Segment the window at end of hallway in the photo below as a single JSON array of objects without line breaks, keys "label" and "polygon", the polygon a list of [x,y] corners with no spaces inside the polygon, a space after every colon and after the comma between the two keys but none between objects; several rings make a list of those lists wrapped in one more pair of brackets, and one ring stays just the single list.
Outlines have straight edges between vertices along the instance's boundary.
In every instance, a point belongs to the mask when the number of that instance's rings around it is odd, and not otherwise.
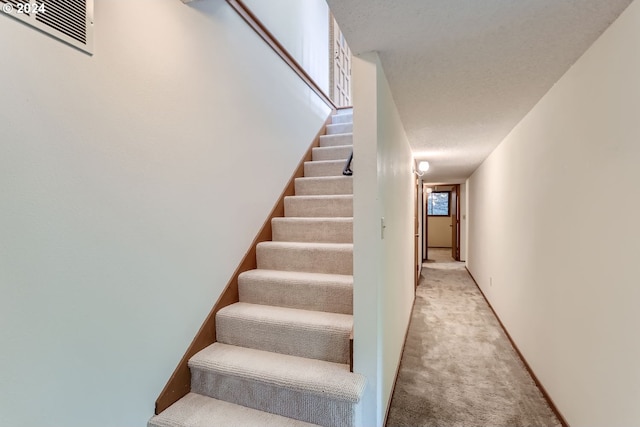
[{"label": "window at end of hallway", "polygon": [[450,216],[450,191],[434,191],[428,194],[427,205],[427,212],[429,216]]}]

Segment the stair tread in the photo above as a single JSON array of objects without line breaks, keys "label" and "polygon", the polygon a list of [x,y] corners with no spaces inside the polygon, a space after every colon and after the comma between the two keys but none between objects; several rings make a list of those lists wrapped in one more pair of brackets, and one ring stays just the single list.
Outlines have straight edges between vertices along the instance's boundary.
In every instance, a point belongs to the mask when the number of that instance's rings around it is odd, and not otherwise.
[{"label": "stair tread", "polygon": [[353,145],[335,145],[331,146],[326,146],[314,147],[312,150],[312,161],[339,160],[346,160],[350,155],[353,151]]},{"label": "stair tread", "polygon": [[331,124],[335,124],[346,123],[352,124],[353,122],[353,114],[351,113],[352,114],[347,114],[333,115],[331,119],[332,120]]},{"label": "stair tread", "polygon": [[302,271],[335,274],[353,274],[353,243],[328,243],[306,242],[266,241],[258,244],[256,249],[257,267],[263,269],[294,271]]},{"label": "stair tread", "polygon": [[334,176],[341,176],[347,160],[340,158],[342,159],[322,160],[318,160],[308,161],[304,163],[304,176],[307,177]]},{"label": "stair tread", "polygon": [[352,133],[353,127],[353,123],[337,123],[335,124],[331,123],[333,124],[328,124],[326,127],[326,134],[351,133]]},{"label": "stair tread", "polygon": [[240,277],[244,279],[264,279],[278,281],[296,281],[320,283],[334,283],[346,286],[353,286],[353,275],[328,274],[324,273],[298,272],[259,269],[254,269],[241,273]]},{"label": "stair tread", "polygon": [[293,222],[298,223],[305,223],[310,224],[331,222],[332,223],[353,223],[353,217],[277,217],[272,219],[272,222],[278,222],[289,223]]},{"label": "stair tread", "polygon": [[354,177],[350,176],[322,176],[318,177],[302,177],[296,178],[296,181],[309,181],[307,182],[314,181],[352,181]]},{"label": "stair tread", "polygon": [[[339,159],[335,160],[317,160],[305,162],[305,164],[311,164],[318,165],[316,164],[332,165],[339,164],[344,165],[345,163],[345,159]],[[319,148],[334,148],[332,147],[316,147]],[[336,146],[339,147],[343,147],[341,146]]]},{"label": "stair tread", "polygon": [[353,318],[351,315],[282,307],[242,302],[238,302],[225,307],[219,311],[217,315],[221,317],[242,319],[246,321],[254,322],[262,324],[272,324],[285,325],[289,328],[293,329],[297,329],[333,331],[351,331],[353,324]]},{"label": "stair tread", "polygon": [[319,145],[320,147],[341,146],[348,145],[353,146],[353,133],[346,133],[344,134],[336,134],[322,135],[320,136]]},{"label": "stair tread", "polygon": [[[326,137],[335,136],[347,135],[351,135],[354,133],[352,132],[343,132],[339,133],[332,133],[324,135],[320,135],[323,136],[328,136]],[[345,124],[343,124],[331,124],[327,126],[341,126]],[[351,123],[348,124],[351,125]]]},{"label": "stair tread", "polygon": [[272,218],[272,241],[305,242],[349,243],[353,243],[353,217],[291,217]]},{"label": "stair tread", "polygon": [[353,134],[353,132],[345,132],[343,133],[336,133],[321,135],[320,136],[321,139],[327,139],[342,138],[346,136],[352,136]]},{"label": "stair tread", "polygon": [[[341,149],[344,149],[345,147],[352,148],[354,144],[343,144],[345,145],[325,146],[314,147],[313,150],[322,151],[333,151]],[[317,161],[325,161],[323,160],[314,160]]]},{"label": "stair tread", "polygon": [[216,318],[217,340],[221,343],[285,354],[340,363],[347,363],[349,359],[348,350],[349,336],[353,326],[353,319],[352,315],[270,305],[239,302],[225,307],[218,311]]},{"label": "stair tread", "polygon": [[337,313],[352,314],[353,275],[317,273],[256,269],[244,272],[238,277],[239,293],[239,301],[244,302],[278,306]]},{"label": "stair tread", "polygon": [[273,427],[317,427],[317,425],[257,410],[194,393],[189,393],[160,414],[152,418],[149,422],[148,427],[201,427],[224,426]]},{"label": "stair tread", "polygon": [[275,353],[229,345],[217,342],[200,351],[189,360],[189,368],[220,372],[226,375],[245,378],[271,385],[285,387],[292,390],[354,403],[359,402],[365,386],[365,380],[362,375],[349,372],[349,365]]},{"label": "stair tread", "polygon": [[351,275],[290,271],[259,269],[255,269],[244,272],[240,275],[238,280],[241,285],[251,285],[264,286],[264,283],[274,283],[292,286],[325,286],[331,288],[338,288],[351,290],[353,286],[353,276]]},{"label": "stair tread", "polygon": [[[295,199],[299,200],[308,199],[313,200],[330,199],[345,200],[347,199],[352,200],[354,195],[350,194],[345,194],[347,195],[337,194],[333,195],[329,194],[330,195],[300,195],[286,196],[285,199]],[[314,178],[319,178],[321,177],[312,177]],[[302,179],[301,177],[297,179]]]},{"label": "stair tread", "polygon": [[256,246],[283,248],[288,248],[297,249],[306,248],[324,250],[353,250],[353,243],[329,243],[307,242],[287,242],[269,241],[265,241],[260,243]]}]

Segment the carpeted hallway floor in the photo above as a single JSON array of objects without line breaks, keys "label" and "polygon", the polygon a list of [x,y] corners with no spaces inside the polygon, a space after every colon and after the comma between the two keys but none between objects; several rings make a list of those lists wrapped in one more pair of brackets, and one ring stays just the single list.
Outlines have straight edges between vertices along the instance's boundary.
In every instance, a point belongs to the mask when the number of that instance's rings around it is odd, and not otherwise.
[{"label": "carpeted hallway floor", "polygon": [[389,413],[387,427],[458,426],[490,426],[494,427],[541,426],[557,426],[561,425],[549,407],[502,330],[497,320],[466,270],[464,264],[453,261],[448,250],[429,249],[429,262],[424,265],[409,332]]}]

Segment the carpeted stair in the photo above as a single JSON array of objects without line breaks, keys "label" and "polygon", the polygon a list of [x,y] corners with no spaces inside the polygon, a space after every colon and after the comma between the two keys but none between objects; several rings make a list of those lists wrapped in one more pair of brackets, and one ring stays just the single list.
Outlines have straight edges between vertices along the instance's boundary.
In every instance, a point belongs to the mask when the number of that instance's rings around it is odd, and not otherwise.
[{"label": "carpeted stair", "polygon": [[341,172],[352,149],[352,114],[350,110],[341,110],[326,127],[326,135],[320,136],[320,147],[313,149],[312,161],[305,163],[305,176],[295,181],[295,196],[285,197],[285,217],[272,220],[272,240],[257,245],[257,269],[243,272],[238,278],[239,302],[221,309],[216,316],[217,342],[196,354],[188,361],[192,380],[191,393],[148,422],[148,427],[284,426],[299,427],[314,425],[330,427],[350,427],[358,425],[359,404],[365,385],[364,377],[349,371],[349,340],[352,329],[353,245],[353,205],[352,177],[344,177]]},{"label": "carpeted stair", "polygon": [[316,196],[291,196],[285,197],[285,217],[353,217],[353,195],[318,195]]},{"label": "carpeted stair", "polygon": [[[335,313],[352,314],[353,303],[352,296],[353,276],[268,270],[251,270],[241,274],[239,278],[239,290],[240,300],[248,303],[269,305]],[[291,292],[292,288],[296,292]]]},{"label": "carpeted stair", "polygon": [[335,243],[352,243],[353,227],[353,222],[352,218],[325,218],[292,217],[288,218],[275,218],[272,222],[272,241],[316,242]]},{"label": "carpeted stair", "polygon": [[348,158],[351,151],[351,146],[330,146],[328,147],[319,147],[313,148],[312,153],[312,161],[321,161],[342,160]]}]

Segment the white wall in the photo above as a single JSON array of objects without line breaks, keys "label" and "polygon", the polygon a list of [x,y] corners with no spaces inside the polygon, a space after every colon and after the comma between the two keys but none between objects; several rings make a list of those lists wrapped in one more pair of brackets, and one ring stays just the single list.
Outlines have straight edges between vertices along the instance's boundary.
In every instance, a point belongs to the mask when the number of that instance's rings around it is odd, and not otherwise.
[{"label": "white wall", "polygon": [[325,0],[244,0],[244,2],[251,10],[314,80],[325,94],[329,94],[329,8]]},{"label": "white wall", "polygon": [[[639,194],[640,122],[640,3],[636,0],[558,82],[469,179],[469,243],[468,266],[534,371],[568,422],[573,426],[640,425],[640,341],[636,338],[640,320],[637,257],[640,252]],[[609,218],[608,227],[600,227],[604,218]]]},{"label": "white wall", "polygon": [[468,222],[467,218],[468,214],[467,212],[468,200],[467,184],[466,182],[460,185],[460,251],[460,261],[466,261],[467,257],[467,248]]},{"label": "white wall", "polygon": [[143,426],[152,414],[156,398],[243,255],[329,111],[301,81],[222,0],[184,4],[175,0],[138,0],[134,2],[95,2],[95,55],[91,57],[4,16],[0,18],[0,39],[7,41],[1,54],[0,78],[3,82],[0,106],[0,378],[0,425],[13,427],[52,426],[80,427]]},{"label": "white wall", "polygon": [[[368,385],[363,404],[365,426],[379,426],[383,425],[401,355],[414,297],[414,213],[415,183],[411,168],[413,160],[406,136],[377,54],[371,53],[354,58],[353,68],[354,82],[354,238],[354,370],[368,376]],[[383,237],[380,230],[382,217],[386,226]]]}]

